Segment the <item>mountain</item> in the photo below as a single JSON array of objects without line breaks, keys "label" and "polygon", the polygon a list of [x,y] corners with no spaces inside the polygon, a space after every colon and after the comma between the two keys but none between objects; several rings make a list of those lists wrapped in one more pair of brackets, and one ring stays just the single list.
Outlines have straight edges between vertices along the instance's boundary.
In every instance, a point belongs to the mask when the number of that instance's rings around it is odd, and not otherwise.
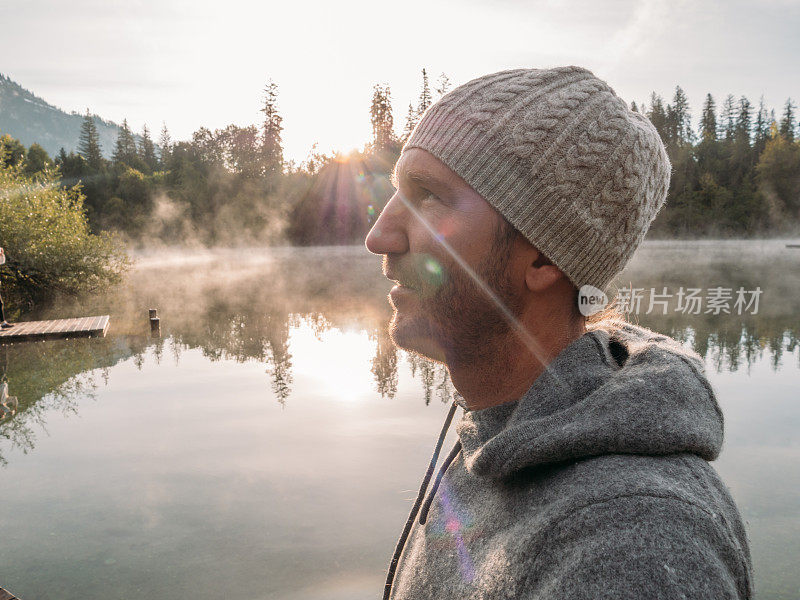
[{"label": "mountain", "polygon": [[[77,150],[83,115],[75,112],[68,113],[48,103],[9,78],[0,73],[0,135],[7,134],[18,139],[26,146],[38,142],[53,158],[62,147],[68,152]],[[112,155],[120,127],[95,115],[93,117],[98,131],[103,155],[108,159]]]}]

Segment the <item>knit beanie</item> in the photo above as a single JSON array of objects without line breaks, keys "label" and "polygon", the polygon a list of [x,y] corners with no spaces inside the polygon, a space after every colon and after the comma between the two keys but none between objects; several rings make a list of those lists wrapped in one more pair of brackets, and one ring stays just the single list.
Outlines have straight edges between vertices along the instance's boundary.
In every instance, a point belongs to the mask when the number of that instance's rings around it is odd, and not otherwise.
[{"label": "knit beanie", "polygon": [[647,117],[629,109],[608,85],[583,67],[569,66],[549,69],[516,69],[482,76],[452,90],[427,109],[402,150],[416,147],[426,150],[441,160],[483,197],[569,278],[578,289],[588,284],[603,291],[628,262],[665,200],[670,180],[671,165],[659,134]]}]

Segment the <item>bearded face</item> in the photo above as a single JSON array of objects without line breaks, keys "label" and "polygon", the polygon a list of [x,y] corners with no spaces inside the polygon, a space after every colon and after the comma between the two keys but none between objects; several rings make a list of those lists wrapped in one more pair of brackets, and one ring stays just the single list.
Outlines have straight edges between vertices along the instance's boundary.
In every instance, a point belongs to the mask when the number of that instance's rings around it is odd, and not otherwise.
[{"label": "bearded face", "polygon": [[[439,245],[436,253],[407,254],[397,258],[391,255],[384,256],[384,273],[401,284],[389,297],[395,311],[390,326],[390,334],[395,344],[402,348],[450,365],[474,363],[495,349],[497,341],[501,340],[509,333],[511,326],[504,314],[503,307],[515,316],[519,315],[521,303],[511,283],[508,267],[513,235],[507,224],[501,224],[490,249],[478,265],[472,267],[473,273],[469,273]],[[494,299],[485,289],[491,290]]]}]

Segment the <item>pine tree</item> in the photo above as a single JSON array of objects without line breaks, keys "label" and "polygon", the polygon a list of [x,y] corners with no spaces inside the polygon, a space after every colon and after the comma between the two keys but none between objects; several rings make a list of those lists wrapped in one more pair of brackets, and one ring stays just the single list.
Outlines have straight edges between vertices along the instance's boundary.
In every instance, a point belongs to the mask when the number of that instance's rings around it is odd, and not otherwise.
[{"label": "pine tree", "polygon": [[154,144],[150,135],[148,127],[144,124],[142,132],[139,147],[139,156],[147,167],[151,172],[156,169],[158,163]]},{"label": "pine tree", "polygon": [[435,90],[437,94],[441,97],[449,91],[451,85],[450,80],[446,73],[442,72],[439,77],[437,83]]},{"label": "pine tree", "polygon": [[103,161],[98,132],[94,120],[87,107],[87,111],[82,123],[78,146],[78,153],[84,158],[92,170],[99,171],[102,167]]},{"label": "pine tree", "polygon": [[783,116],[779,125],[779,131],[782,136],[789,141],[794,141],[795,133],[795,114],[794,110],[796,107],[790,97],[785,103]]},{"label": "pine tree", "polygon": [[264,174],[271,175],[282,172],[283,168],[282,128],[282,119],[277,109],[278,86],[274,81],[269,80],[264,90],[265,94],[264,105],[261,110],[264,114],[264,120],[262,128],[261,145],[262,169]]},{"label": "pine tree", "polygon": [[671,104],[667,104],[665,111],[665,129],[662,138],[666,145],[668,152],[673,151],[679,144],[678,131],[677,116],[676,112]]},{"label": "pine tree", "polygon": [[423,114],[432,103],[432,97],[428,78],[425,67],[422,70],[422,89],[420,93],[417,111],[420,116]]},{"label": "pine tree", "polygon": [[408,111],[406,121],[401,139],[401,141],[404,145],[410,136],[417,124],[419,120],[419,115],[410,102],[408,106]]},{"label": "pine tree", "polygon": [[700,123],[700,135],[702,141],[716,141],[717,134],[716,106],[713,96],[708,92],[703,108]]},{"label": "pine tree", "polygon": [[764,98],[762,94],[759,103],[759,107],[756,115],[756,119],[753,127],[754,141],[754,147],[756,155],[760,155],[764,148],[766,141],[769,137],[769,116],[764,104]]},{"label": "pine tree", "polygon": [[746,194],[745,182],[752,174],[752,170],[757,158],[751,147],[752,111],[752,105],[746,97],[742,96],[739,101],[738,110],[734,127],[733,144],[729,164],[729,173],[732,177],[730,186]]},{"label": "pine tree", "polygon": [[726,98],[724,102],[720,120],[720,126],[725,140],[729,140],[733,138],[735,127],[736,110],[734,96],[730,93]]},{"label": "pine tree", "polygon": [[117,139],[113,158],[115,162],[131,165],[135,163],[138,156],[138,151],[136,145],[135,139],[127,123],[127,119],[123,119]]},{"label": "pine tree", "polygon": [[664,108],[662,98],[654,92],[651,93],[651,106],[646,115],[653,124],[661,137],[666,142],[669,138],[668,131],[667,114]]},{"label": "pine tree", "polygon": [[748,146],[751,140],[750,135],[752,127],[752,106],[750,102],[746,97],[742,96],[739,102],[739,109],[734,129],[734,137],[737,142],[746,142]]},{"label": "pine tree", "polygon": [[161,167],[164,168],[171,154],[172,146],[172,141],[169,132],[165,123],[162,123],[162,128],[159,140],[159,155]]},{"label": "pine tree", "polygon": [[373,96],[370,110],[371,122],[373,130],[373,136],[372,147],[373,151],[378,152],[392,149],[395,144],[395,138],[393,128],[393,119],[391,101],[391,93],[388,85],[384,85],[376,84],[373,89]]},{"label": "pine tree", "polygon": [[680,86],[677,86],[673,100],[672,111],[673,111],[675,143],[679,145],[686,145],[692,143],[694,136],[691,124],[691,116],[687,96]]}]

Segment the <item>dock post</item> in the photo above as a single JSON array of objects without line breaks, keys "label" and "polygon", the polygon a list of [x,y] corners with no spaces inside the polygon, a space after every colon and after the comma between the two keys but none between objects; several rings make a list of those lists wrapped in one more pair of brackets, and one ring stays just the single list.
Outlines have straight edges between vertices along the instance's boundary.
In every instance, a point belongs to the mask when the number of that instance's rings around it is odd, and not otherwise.
[{"label": "dock post", "polygon": [[161,337],[160,320],[157,315],[157,309],[149,309],[149,313],[150,327],[151,337]]}]

